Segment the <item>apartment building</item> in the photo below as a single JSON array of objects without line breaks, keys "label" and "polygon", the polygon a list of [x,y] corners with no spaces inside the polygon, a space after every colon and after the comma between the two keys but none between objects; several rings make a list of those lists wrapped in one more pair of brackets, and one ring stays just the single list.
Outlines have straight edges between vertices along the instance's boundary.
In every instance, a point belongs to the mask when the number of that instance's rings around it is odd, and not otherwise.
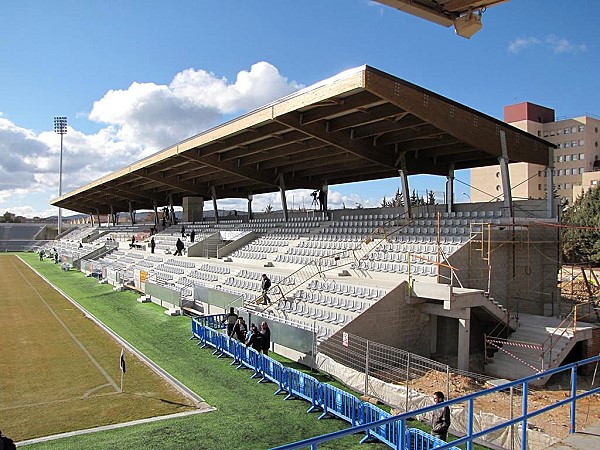
[{"label": "apartment building", "polygon": [[[557,145],[554,151],[554,183],[558,196],[571,203],[585,190],[600,182],[600,157],[599,140],[600,120],[587,116],[557,120],[553,109],[527,102],[524,102],[504,107],[504,121],[516,127],[545,139]],[[509,164],[513,199],[546,198],[546,167],[525,163]],[[471,169],[471,202],[481,202],[502,200],[502,186],[499,166]]]}]

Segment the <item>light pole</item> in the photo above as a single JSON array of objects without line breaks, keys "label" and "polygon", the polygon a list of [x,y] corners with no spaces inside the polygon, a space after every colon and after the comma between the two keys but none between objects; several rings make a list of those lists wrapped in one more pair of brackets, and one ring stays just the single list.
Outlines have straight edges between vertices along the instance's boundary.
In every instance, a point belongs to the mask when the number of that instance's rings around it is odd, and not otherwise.
[{"label": "light pole", "polygon": [[[57,117],[54,117],[54,131],[60,135],[60,152],[59,175],[59,197],[63,196],[62,195],[62,177],[63,155],[63,135],[67,133],[67,117],[61,116]],[[58,235],[60,235],[62,231],[62,209],[59,205],[58,218]]]},{"label": "light pole", "polygon": [[468,194],[464,192],[462,192],[462,195],[466,196],[468,198],[469,202],[470,204],[471,202],[471,196]]}]

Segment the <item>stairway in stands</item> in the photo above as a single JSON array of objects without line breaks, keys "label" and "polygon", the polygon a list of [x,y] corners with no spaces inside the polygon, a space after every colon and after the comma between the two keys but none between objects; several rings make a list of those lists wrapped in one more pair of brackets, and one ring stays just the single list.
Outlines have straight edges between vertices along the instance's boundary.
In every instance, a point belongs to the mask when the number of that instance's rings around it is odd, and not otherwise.
[{"label": "stairway in stands", "polygon": [[[497,350],[493,356],[487,360],[485,370],[486,375],[508,379],[517,379],[532,375],[538,372],[558,367],[573,348],[577,342],[591,338],[592,327],[584,323],[580,323],[576,326],[569,320],[563,320],[556,318],[525,314],[519,314],[519,326],[507,339],[493,338],[488,339],[488,347]],[[539,380],[539,384],[547,383],[547,378]]]}]

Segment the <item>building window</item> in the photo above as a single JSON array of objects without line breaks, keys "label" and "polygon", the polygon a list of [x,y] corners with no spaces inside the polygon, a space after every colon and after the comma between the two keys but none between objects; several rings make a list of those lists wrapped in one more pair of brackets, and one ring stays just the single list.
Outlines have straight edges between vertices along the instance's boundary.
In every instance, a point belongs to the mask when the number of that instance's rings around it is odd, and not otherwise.
[{"label": "building window", "polygon": [[538,171],[538,177],[542,177],[542,171]]},{"label": "building window", "polygon": [[572,154],[571,156],[571,160],[574,161],[578,160],[577,159],[577,156],[579,155],[576,154]]},{"label": "building window", "polygon": [[570,133],[570,129],[571,128],[567,127],[565,128],[564,129],[564,134],[568,134]]},{"label": "building window", "polygon": [[544,131],[544,132],[543,136],[546,137],[550,136],[549,135],[548,131]]},{"label": "building window", "polygon": [[591,184],[595,186],[596,185],[598,184],[598,180],[592,180]]},{"label": "building window", "polygon": [[497,191],[500,191],[501,190],[501,186],[499,185],[497,185],[496,188]]},{"label": "building window", "polygon": [[500,172],[496,172],[496,178],[499,178],[500,176]]},{"label": "building window", "polygon": [[557,143],[557,147],[559,150],[562,146],[562,144],[561,143]]},{"label": "building window", "polygon": [[571,128],[571,132],[573,133],[577,132],[577,128],[578,127],[574,126]]},{"label": "building window", "polygon": [[578,142],[579,141],[571,141],[571,147],[576,147]]},{"label": "building window", "polygon": [[584,173],[584,169],[585,168],[581,167],[579,169],[579,174],[583,174]]},{"label": "building window", "polygon": [[563,156],[561,155],[559,156],[558,157],[558,162],[563,162]]},{"label": "building window", "polygon": [[564,161],[566,162],[570,161],[570,155],[565,155],[564,157]]},{"label": "building window", "polygon": [[580,153],[579,156],[579,160],[583,160],[585,159],[585,155],[584,153]]},{"label": "building window", "polygon": [[578,169],[576,168],[572,168],[571,170],[571,174],[573,175],[577,175],[578,171]]},{"label": "building window", "polygon": [[538,190],[542,191],[540,190],[542,190],[542,185],[540,184],[538,184]]},{"label": "building window", "polygon": [[584,146],[585,144],[585,140],[583,139],[581,139],[578,141],[579,145],[580,146]]},{"label": "building window", "polygon": [[557,186],[557,189],[560,190],[562,189],[562,185],[560,182]]},{"label": "building window", "polygon": [[570,147],[570,142],[564,142],[563,147],[563,148],[567,148]]},{"label": "building window", "polygon": [[567,189],[571,188],[571,184],[569,183],[565,183],[565,189]]},{"label": "building window", "polygon": [[550,131],[550,136],[554,136],[555,134],[555,130],[553,129],[551,130]]},{"label": "building window", "polygon": [[585,129],[585,125],[579,125],[578,130],[579,132],[583,132]]},{"label": "building window", "polygon": [[562,169],[558,169],[557,174],[557,176],[562,176]]},{"label": "building window", "polygon": [[541,137],[541,132],[539,129],[537,132],[537,136],[540,137]]}]

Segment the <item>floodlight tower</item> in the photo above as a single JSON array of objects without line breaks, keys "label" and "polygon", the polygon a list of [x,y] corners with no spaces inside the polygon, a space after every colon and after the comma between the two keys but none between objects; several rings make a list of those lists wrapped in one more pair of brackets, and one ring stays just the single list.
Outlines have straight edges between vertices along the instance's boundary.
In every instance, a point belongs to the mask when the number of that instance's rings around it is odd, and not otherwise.
[{"label": "floodlight tower", "polygon": [[[62,195],[62,178],[63,156],[63,135],[67,133],[67,117],[59,116],[54,118],[54,131],[60,135],[60,152],[59,175],[59,197],[63,196]],[[58,220],[58,235],[60,235],[62,231],[62,209],[59,205]]]}]

